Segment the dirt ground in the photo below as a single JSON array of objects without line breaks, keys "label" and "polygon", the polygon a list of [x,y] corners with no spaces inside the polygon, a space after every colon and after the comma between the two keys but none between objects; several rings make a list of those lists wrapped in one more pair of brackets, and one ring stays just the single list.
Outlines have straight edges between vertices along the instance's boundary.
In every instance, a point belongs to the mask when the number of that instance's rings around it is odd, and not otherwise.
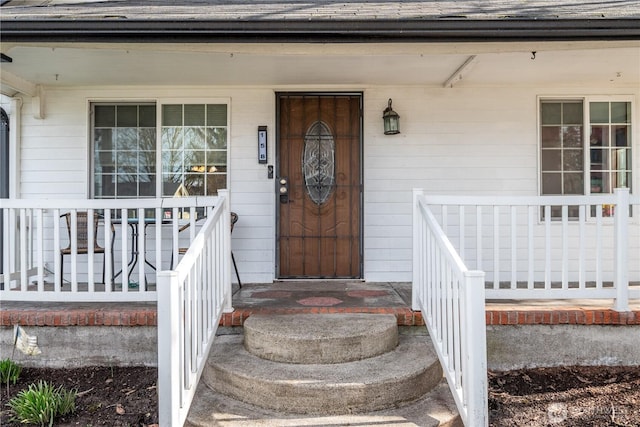
[{"label": "dirt ground", "polygon": [[[501,373],[489,372],[489,408],[490,426],[532,426],[595,426],[640,426],[640,367],[570,367],[521,370]],[[19,390],[41,379],[79,391],[75,413],[56,422],[55,426],[149,426],[157,423],[157,369],[140,367],[120,368],[93,367],[76,369],[24,369],[18,383],[10,388],[10,396],[14,396]],[[1,402],[0,426],[20,426],[9,421],[7,390],[3,385]]]},{"label": "dirt ground", "polygon": [[[149,426],[158,422],[157,390],[157,372],[156,368],[138,367],[89,367],[73,369],[44,369],[24,368],[17,384],[10,387],[10,396],[13,397],[21,388],[27,388],[29,384],[43,380],[53,383],[56,387],[61,385],[68,390],[75,389],[78,393],[75,413],[57,420],[55,426]],[[22,424],[9,422],[10,416],[6,402],[8,402],[5,384],[2,388],[2,412],[0,416],[0,426],[25,426]]]}]

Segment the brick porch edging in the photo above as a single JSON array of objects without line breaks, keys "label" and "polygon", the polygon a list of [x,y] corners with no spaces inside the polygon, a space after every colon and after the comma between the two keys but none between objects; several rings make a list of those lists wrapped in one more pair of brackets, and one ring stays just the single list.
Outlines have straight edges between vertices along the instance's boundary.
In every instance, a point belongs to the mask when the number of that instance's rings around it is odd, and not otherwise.
[{"label": "brick porch edging", "polygon": [[[23,307],[0,308],[1,321],[0,326],[6,327],[15,325],[32,326],[157,326],[157,314],[155,306],[143,307],[129,307],[125,306],[116,308],[72,308],[62,309]],[[563,324],[582,325],[640,325],[640,310],[617,312],[608,308],[590,308],[586,309],[561,307],[542,309],[510,306],[503,308],[492,308],[486,310],[486,325],[559,325]],[[240,326],[252,314],[338,313],[362,313],[393,314],[397,317],[399,326],[423,326],[424,322],[421,312],[402,307],[378,308],[305,307],[307,308],[275,309],[258,308],[254,309],[240,308],[231,313],[224,313],[220,322],[220,326]]]},{"label": "brick porch edging", "polygon": [[91,308],[74,308],[62,309],[40,308],[0,308],[1,320],[1,326],[12,326],[17,324],[23,326],[157,326],[157,312],[155,306],[147,308],[135,307],[129,308],[125,306],[117,309]]},{"label": "brick porch edging", "polygon": [[555,307],[556,308],[538,309],[519,308],[489,309],[486,312],[486,325],[559,325],[563,324],[578,325],[640,325],[640,310],[636,310],[624,312],[619,312],[606,308],[589,308],[583,309],[579,308]]}]

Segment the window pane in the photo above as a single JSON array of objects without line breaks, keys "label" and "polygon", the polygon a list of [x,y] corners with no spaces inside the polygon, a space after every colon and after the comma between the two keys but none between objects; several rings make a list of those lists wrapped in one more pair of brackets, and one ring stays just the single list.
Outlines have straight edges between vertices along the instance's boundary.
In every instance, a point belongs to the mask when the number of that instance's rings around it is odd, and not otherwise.
[{"label": "window pane", "polygon": [[205,105],[184,105],[184,126],[205,126]]},{"label": "window pane", "polygon": [[139,107],[139,126],[144,127],[154,128],[155,130],[156,124],[156,109],[155,105],[143,105]]},{"label": "window pane", "polygon": [[174,105],[166,104],[162,106],[162,126],[182,126],[182,105]]},{"label": "window pane", "polygon": [[116,127],[135,127],[138,125],[137,112],[137,106],[131,105],[124,106],[118,106],[116,114]]},{"label": "window pane", "polygon": [[143,178],[141,175],[139,186],[139,195],[143,197],[151,197],[155,196],[155,192],[156,182],[155,175],[149,175]]},{"label": "window pane", "polygon": [[94,108],[95,117],[94,118],[94,127],[115,127],[115,106],[107,105],[96,105]]},{"label": "window pane", "polygon": [[611,168],[614,170],[631,170],[631,158],[629,149],[617,149],[612,152],[612,164]]},{"label": "window pane", "polygon": [[584,182],[582,173],[564,173],[564,194],[583,194],[584,188]]},{"label": "window pane", "polygon": [[583,171],[583,150],[564,150],[564,165],[563,169],[566,171]]},{"label": "window pane", "polygon": [[561,150],[542,150],[542,171],[561,171],[562,163]]},{"label": "window pane", "polygon": [[138,146],[137,135],[137,128],[115,128],[116,142],[116,150],[125,150],[130,151],[137,150]]},{"label": "window pane", "polygon": [[227,132],[226,128],[212,128],[210,127],[206,129],[206,143],[208,149],[227,149]]},{"label": "window pane", "polygon": [[185,128],[184,135],[184,149],[201,149],[205,147],[205,127],[192,127],[190,128]]},{"label": "window pane", "polygon": [[108,128],[109,129],[96,129],[94,135],[94,145],[96,150],[110,150],[113,148],[113,144],[112,129]]},{"label": "window pane", "polygon": [[207,165],[226,165],[227,157],[227,152],[222,150],[217,150],[219,151],[211,151],[207,152]]},{"label": "window pane", "polygon": [[140,128],[138,131],[138,149],[146,151],[155,151],[156,147],[156,132],[154,128]]},{"label": "window pane", "polygon": [[226,189],[226,174],[208,174],[207,177],[207,188],[206,195],[215,195],[219,189]]},{"label": "window pane", "polygon": [[183,145],[183,133],[182,128],[172,128],[166,127],[162,129],[162,150],[169,150],[182,149]]},{"label": "window pane", "polygon": [[631,172],[615,172],[612,177],[612,182],[613,188],[631,188]]},{"label": "window pane", "polygon": [[556,195],[562,194],[562,173],[542,173],[542,190],[543,194],[547,194]]},{"label": "window pane", "polygon": [[190,195],[204,195],[204,174],[199,174],[187,173],[185,176],[185,187]]},{"label": "window pane", "polygon": [[562,128],[563,134],[563,147],[582,147],[583,145],[582,130],[582,126],[565,126]]},{"label": "window pane", "polygon": [[207,126],[227,126],[227,106],[224,104],[211,104],[207,106]]},{"label": "window pane", "polygon": [[205,151],[185,151],[185,167],[187,171],[196,172],[205,172]]},{"label": "window pane", "polygon": [[631,103],[627,102],[611,102],[611,123],[631,123]]},{"label": "window pane", "polygon": [[542,147],[544,148],[557,147],[561,147],[561,134],[562,126],[543,126],[542,129]]},{"label": "window pane", "polygon": [[591,172],[591,193],[610,193],[609,179],[608,178],[609,174],[605,172]]},{"label": "window pane", "polygon": [[603,191],[602,187],[603,185],[602,173],[591,173],[590,180],[590,192],[593,193],[602,193]]},{"label": "window pane", "polygon": [[591,170],[604,170],[608,169],[608,149],[602,149],[596,148],[591,150],[590,154],[591,160]]},{"label": "window pane", "polygon": [[609,146],[609,126],[605,125],[599,125],[597,126],[591,126],[591,130],[590,141],[591,146]]},{"label": "window pane", "polygon": [[626,125],[617,125],[619,126],[614,125],[612,128],[613,145],[617,147],[626,147],[631,145],[629,143],[630,139],[630,126]]},{"label": "window pane", "polygon": [[563,116],[562,120],[563,124],[582,125],[584,121],[583,114],[583,107],[582,102],[575,102],[571,103],[563,103]]},{"label": "window pane", "polygon": [[562,115],[561,103],[543,102],[541,105],[541,120],[543,125],[561,124],[561,113]]},{"label": "window pane", "polygon": [[162,168],[163,172],[172,173],[178,173],[178,174],[183,172],[183,151],[163,151],[162,156]]},{"label": "window pane", "polygon": [[609,103],[605,102],[590,102],[590,119],[591,123],[609,123]]}]

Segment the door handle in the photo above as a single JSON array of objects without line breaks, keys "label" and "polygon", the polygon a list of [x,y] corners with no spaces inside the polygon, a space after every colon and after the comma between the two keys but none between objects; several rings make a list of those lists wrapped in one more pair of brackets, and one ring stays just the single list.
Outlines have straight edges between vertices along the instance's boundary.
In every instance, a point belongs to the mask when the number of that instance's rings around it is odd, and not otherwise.
[{"label": "door handle", "polygon": [[279,180],[279,191],[278,189],[280,203],[289,203],[289,195],[288,182],[287,178],[283,177],[282,176]]}]

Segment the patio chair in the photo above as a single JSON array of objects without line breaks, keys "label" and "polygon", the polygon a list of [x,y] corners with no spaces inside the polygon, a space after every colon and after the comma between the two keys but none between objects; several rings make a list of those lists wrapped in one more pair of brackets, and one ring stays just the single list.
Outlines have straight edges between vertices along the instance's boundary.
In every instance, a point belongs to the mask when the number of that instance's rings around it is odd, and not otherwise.
[{"label": "patio chair", "polygon": [[[231,256],[235,272],[238,282],[240,289],[242,286],[241,281],[239,275],[235,259],[233,252],[231,250]],[[233,231],[234,225],[238,220],[238,216],[235,212],[231,212],[231,216],[230,220],[231,226],[231,234]],[[178,252],[180,255],[184,255],[187,251],[189,247],[179,247]],[[191,223],[189,222],[178,229],[179,233],[189,228]],[[173,255],[172,253],[171,265],[173,269]]]},{"label": "patio chair", "polygon": [[[88,217],[87,212],[77,212],[76,230],[77,242],[77,254],[89,254],[88,241]],[[71,229],[71,213],[67,213],[60,216],[65,218],[69,237],[69,246],[60,250],[61,263],[60,270],[61,279],[63,278],[64,260],[64,255],[72,255],[71,240],[72,242]],[[105,283],[105,266],[106,258],[105,249],[99,245],[97,240],[98,234],[98,223],[100,218],[98,214],[94,214],[94,242],[93,253],[103,253],[102,283]],[[113,243],[115,236],[115,227],[111,224],[112,239],[111,252],[111,264],[113,269],[114,263]]]}]

